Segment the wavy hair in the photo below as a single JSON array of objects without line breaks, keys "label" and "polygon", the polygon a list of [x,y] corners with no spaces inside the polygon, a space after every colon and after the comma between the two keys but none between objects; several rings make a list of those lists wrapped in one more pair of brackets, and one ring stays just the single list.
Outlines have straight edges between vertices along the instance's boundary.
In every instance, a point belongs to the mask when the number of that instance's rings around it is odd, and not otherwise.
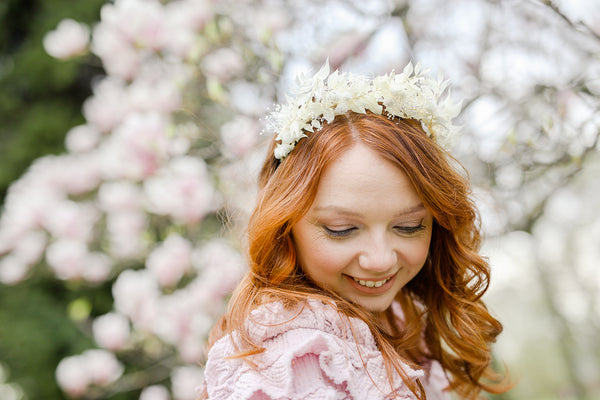
[{"label": "wavy hair", "polygon": [[[299,141],[294,150],[281,162],[273,156],[274,141],[260,173],[257,204],[248,226],[249,271],[234,293],[226,314],[214,328],[209,339],[209,346],[224,335],[236,331],[240,340],[238,357],[244,357],[251,363],[252,356],[263,351],[259,344],[253,342],[244,324],[253,309],[266,302],[277,300],[290,307],[310,297],[334,304],[343,318],[360,318],[367,323],[384,358],[390,381],[394,370],[398,372],[410,390],[421,400],[426,397],[420,384],[406,378],[399,360],[415,368],[433,359],[439,362],[448,376],[451,389],[465,399],[476,399],[482,389],[496,394],[506,390],[506,385],[491,368],[491,345],[502,330],[502,324],[491,316],[481,299],[489,284],[490,272],[488,264],[478,253],[481,238],[476,209],[470,197],[470,186],[453,158],[425,134],[418,121],[383,116],[370,113],[362,114],[351,112],[336,117],[333,121]],[[381,319],[391,322],[394,317],[391,309],[375,315],[329,291],[318,287],[305,276],[299,263],[291,231],[292,226],[307,212],[315,198],[321,176],[330,163],[357,143],[362,143],[404,172],[435,221],[428,258],[423,268],[395,297],[403,309],[405,324],[391,332],[385,330]]]}]

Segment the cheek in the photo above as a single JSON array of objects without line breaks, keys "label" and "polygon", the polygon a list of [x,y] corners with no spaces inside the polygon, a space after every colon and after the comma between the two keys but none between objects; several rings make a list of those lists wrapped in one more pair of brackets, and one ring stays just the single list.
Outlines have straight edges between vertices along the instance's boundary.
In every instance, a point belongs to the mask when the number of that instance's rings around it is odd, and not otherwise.
[{"label": "cheek", "polygon": [[406,264],[415,267],[421,267],[425,262],[429,254],[429,250],[430,240],[423,240],[413,244],[403,252],[404,259]]},{"label": "cheek", "polygon": [[300,263],[305,273],[314,278],[321,275],[335,274],[342,270],[347,264],[349,258],[348,251],[344,250],[343,246],[329,243],[323,240],[316,239],[309,242],[298,243],[297,247]]}]

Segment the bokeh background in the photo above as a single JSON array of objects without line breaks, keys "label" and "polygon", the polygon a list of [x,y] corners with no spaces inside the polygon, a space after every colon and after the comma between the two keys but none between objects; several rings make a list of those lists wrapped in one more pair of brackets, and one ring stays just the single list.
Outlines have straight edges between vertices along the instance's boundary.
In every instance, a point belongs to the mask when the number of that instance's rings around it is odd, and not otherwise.
[{"label": "bokeh background", "polygon": [[593,0],[171,0],[1,0],[0,5],[0,367],[0,400],[88,398],[92,399],[192,400],[203,375],[203,345],[212,323],[223,311],[229,294],[244,271],[244,225],[254,198],[254,179],[268,138],[260,135],[266,111],[294,87],[295,75],[315,71],[327,58],[332,66],[367,74],[400,72],[410,60],[451,81],[450,95],[464,101],[459,121],[464,130],[453,151],[470,173],[486,239],[482,252],[491,260],[493,279],[485,299],[506,328],[495,348],[498,366],[507,365],[517,386],[497,399],[599,399],[600,391],[600,165],[598,140],[600,121],[600,2]]}]

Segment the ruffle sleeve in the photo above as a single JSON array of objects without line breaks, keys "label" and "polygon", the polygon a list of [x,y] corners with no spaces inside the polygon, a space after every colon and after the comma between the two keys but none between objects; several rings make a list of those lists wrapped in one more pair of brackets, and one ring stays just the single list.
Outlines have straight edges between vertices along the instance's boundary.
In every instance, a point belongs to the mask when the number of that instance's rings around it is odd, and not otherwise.
[{"label": "ruffle sleeve", "polygon": [[[352,319],[344,321],[333,307],[316,301],[309,301],[308,306],[299,311],[288,311],[276,302],[255,311],[249,322],[249,330],[254,340],[266,347],[264,352],[252,358],[256,365],[255,369],[242,359],[228,358],[236,352],[232,336],[226,336],[214,344],[209,353],[205,374],[205,384],[210,400],[228,399],[237,400],[324,399],[415,399],[399,376],[395,377],[394,384],[390,385],[382,357],[366,324],[359,320]],[[423,378],[424,373],[405,366],[404,371],[409,379]]]}]

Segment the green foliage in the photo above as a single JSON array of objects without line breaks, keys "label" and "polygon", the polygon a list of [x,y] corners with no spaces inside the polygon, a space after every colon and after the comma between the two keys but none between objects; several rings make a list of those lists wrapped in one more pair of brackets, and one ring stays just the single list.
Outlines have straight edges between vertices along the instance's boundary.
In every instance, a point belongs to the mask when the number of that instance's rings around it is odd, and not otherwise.
[{"label": "green foliage", "polygon": [[[33,160],[45,154],[62,152],[65,133],[73,126],[82,123],[81,104],[90,94],[90,81],[94,76],[103,73],[92,56],[69,61],[57,61],[45,53],[42,45],[43,35],[56,27],[60,20],[67,17],[88,23],[98,20],[100,7],[105,0],[2,0],[0,4],[0,204],[4,199],[8,186],[23,173]],[[78,353],[91,346],[89,335],[85,334],[85,322],[77,324],[67,316],[66,309],[78,296],[91,304],[92,313],[105,313],[111,308],[110,290],[108,285],[92,289],[66,290],[63,283],[46,279],[30,281],[13,287],[0,286],[0,360],[9,367],[10,381],[18,384],[23,388],[28,399],[64,399],[63,395],[55,382],[54,373],[57,364],[63,357]]]},{"label": "green foliage", "polygon": [[17,286],[0,288],[0,357],[9,367],[12,381],[20,385],[29,399],[57,399],[64,398],[54,379],[54,373],[57,363],[62,357],[76,353],[91,346],[86,338],[67,317],[64,308],[64,301],[56,296],[57,287],[52,287],[52,282],[39,283],[29,282]]},{"label": "green foliage", "polygon": [[103,73],[92,56],[68,61],[57,61],[45,53],[42,45],[43,35],[56,27],[59,21],[67,17],[89,23],[98,20],[99,10],[105,0],[88,0],[74,2],[70,0],[5,0],[0,5],[0,204],[4,199],[8,186],[23,173],[33,160],[45,154],[63,152],[64,135],[72,126],[82,123],[81,104],[90,94],[90,82],[94,75]]}]

